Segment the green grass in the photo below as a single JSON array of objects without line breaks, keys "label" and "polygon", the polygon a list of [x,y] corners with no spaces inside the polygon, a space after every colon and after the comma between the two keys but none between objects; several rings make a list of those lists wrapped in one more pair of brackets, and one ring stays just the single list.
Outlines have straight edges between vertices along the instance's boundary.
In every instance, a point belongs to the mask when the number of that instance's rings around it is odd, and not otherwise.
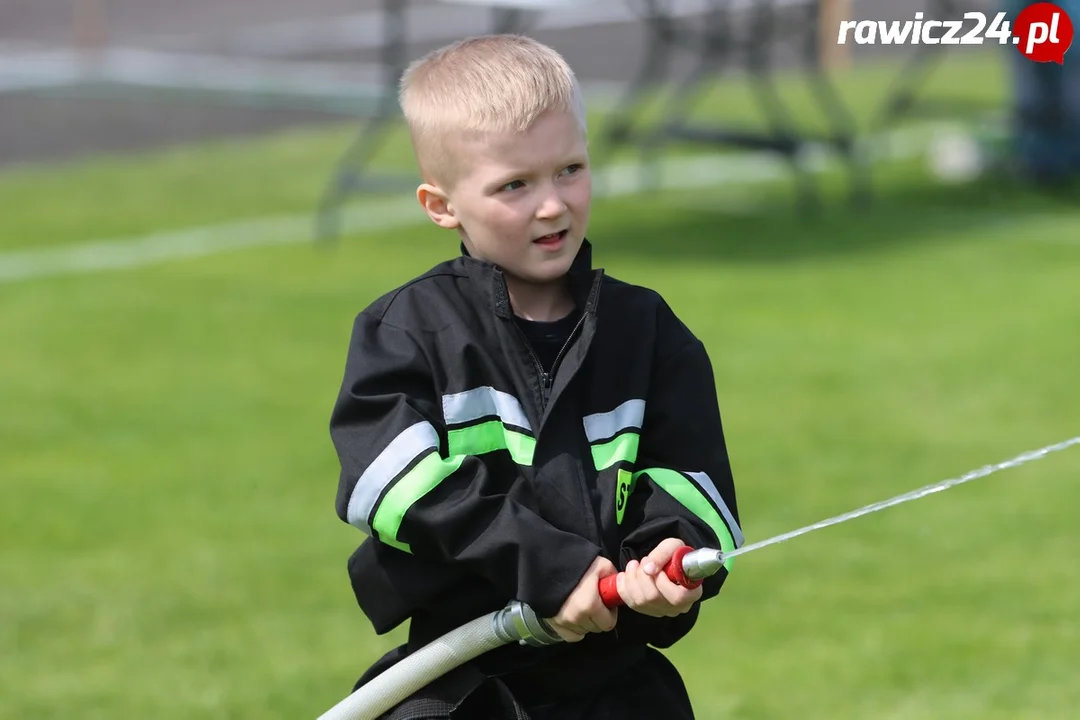
[{"label": "green grass", "polygon": [[[344,562],[360,537],[333,514],[337,467],[326,429],[353,315],[372,298],[456,251],[456,242],[432,226],[349,237],[331,254],[302,245],[255,250],[122,272],[0,284],[0,648],[0,718],[313,718],[338,699],[365,667],[404,636],[374,637],[350,595]],[[878,203],[855,214],[835,204],[813,222],[793,214],[786,183],[729,195],[722,206],[711,189],[599,201],[590,231],[600,263],[619,278],[657,287],[707,345],[713,358],[746,534],[753,541],[1079,434],[1080,212],[1064,203],[996,183],[951,189],[930,184],[916,162],[881,172]],[[1080,660],[1080,576],[1073,570],[1080,448],[930,498],[743,557],[722,596],[708,605],[695,632],[671,651],[702,718],[1072,719],[1080,697],[1074,674]],[[307,208],[343,134],[297,133],[256,142],[22,172],[0,179],[0,237],[7,248],[64,243]],[[74,184],[87,189],[60,209],[54,191]]]}]

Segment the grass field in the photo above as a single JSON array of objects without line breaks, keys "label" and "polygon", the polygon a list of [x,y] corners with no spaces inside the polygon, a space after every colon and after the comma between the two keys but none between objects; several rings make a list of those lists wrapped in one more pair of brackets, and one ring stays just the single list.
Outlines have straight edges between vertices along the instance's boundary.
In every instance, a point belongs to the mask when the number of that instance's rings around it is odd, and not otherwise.
[{"label": "grass field", "polygon": [[[155,717],[170,720],[314,717],[338,700],[364,668],[404,635],[373,636],[351,598],[344,561],[361,537],[334,515],[337,466],[326,430],[353,315],[371,299],[456,251],[456,243],[433,227],[418,224],[348,237],[331,253],[302,243],[110,272],[0,284],[0,656],[0,719]],[[1080,434],[1080,211],[1073,205],[998,184],[935,186],[917,159],[879,170],[877,204],[856,214],[837,205],[812,222],[793,214],[786,182],[747,189],[702,189],[600,200],[589,232],[600,264],[616,277],[657,287],[707,345],[713,358],[747,539],[752,541]],[[1074,569],[1080,447],[958,489],[744,557],[722,596],[708,605],[694,634],[671,651],[703,719],[962,719],[1073,718],[1080,703],[1080,575]],[[0,251],[55,246],[309,208],[347,134],[322,131],[0,175]],[[857,75],[846,89],[859,98],[880,83]],[[967,88],[971,76],[960,72],[950,82]]]}]

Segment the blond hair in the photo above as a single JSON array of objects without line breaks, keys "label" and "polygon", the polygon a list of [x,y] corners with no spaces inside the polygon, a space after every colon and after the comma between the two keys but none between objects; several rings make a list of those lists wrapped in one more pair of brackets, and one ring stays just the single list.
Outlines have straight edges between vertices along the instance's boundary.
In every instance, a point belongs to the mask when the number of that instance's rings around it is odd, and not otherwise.
[{"label": "blond hair", "polygon": [[502,34],[470,38],[453,43],[432,52],[411,64],[404,73],[400,84],[399,99],[409,130],[420,171],[426,180],[447,183],[455,173],[453,153],[449,147],[454,133],[513,133],[526,131],[541,116],[550,111],[573,113],[578,119],[585,134],[585,107],[580,87],[572,70],[562,56],[551,48],[525,36]]}]

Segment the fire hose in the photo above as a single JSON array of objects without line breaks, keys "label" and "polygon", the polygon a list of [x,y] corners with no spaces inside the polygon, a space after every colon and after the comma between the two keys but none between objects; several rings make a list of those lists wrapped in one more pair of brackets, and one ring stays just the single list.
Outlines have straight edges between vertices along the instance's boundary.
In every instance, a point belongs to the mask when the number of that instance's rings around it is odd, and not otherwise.
[{"label": "fire hose", "polygon": [[[317,720],[374,720],[431,682],[480,655],[501,646],[512,643],[537,647],[557,644],[563,640],[525,603],[512,601],[504,608],[476,619],[444,635],[398,662],[328,710]],[[674,583],[691,589],[716,572],[730,559],[807,533],[927,496],[1008,468],[1016,467],[1080,443],[1079,436],[1068,440],[1020,455],[1007,461],[979,468],[959,477],[946,480],[812,524],[796,530],[726,552],[708,548],[694,550],[686,546],[678,548],[663,570]],[[616,588],[617,574],[600,579],[599,594],[607,608],[624,604]]]},{"label": "fire hose", "polygon": [[[322,715],[318,720],[374,720],[430,682],[478,656],[503,645],[516,642],[523,645],[544,646],[562,642],[562,638],[526,604],[514,600],[504,608],[476,619],[446,634],[395,664]],[[686,545],[676,550],[664,570],[671,581],[691,589],[700,585],[704,578],[718,571],[724,560],[723,552],[709,549],[694,550]],[[601,578],[598,591],[605,605],[610,608],[624,604],[616,586],[616,574]]]}]

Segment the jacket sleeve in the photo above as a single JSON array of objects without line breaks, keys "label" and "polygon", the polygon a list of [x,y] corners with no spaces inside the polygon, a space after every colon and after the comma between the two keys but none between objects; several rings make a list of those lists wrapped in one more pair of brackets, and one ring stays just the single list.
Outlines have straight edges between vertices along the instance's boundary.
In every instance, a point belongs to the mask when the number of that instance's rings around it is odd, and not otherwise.
[{"label": "jacket sleeve", "polygon": [[475,455],[448,455],[446,429],[432,369],[423,351],[408,331],[365,312],[358,315],[353,330],[342,385],[331,416],[330,432],[341,466],[336,504],[339,517],[386,545],[437,562],[453,564],[490,582],[507,600],[516,599],[531,605],[542,618],[554,616],[601,549],[582,537],[555,528],[528,507],[529,501],[513,478],[493,476]]},{"label": "jacket sleeve", "polygon": [[[685,341],[682,346],[658,365],[652,378],[644,415],[636,469],[632,477],[625,524],[628,529],[621,546],[621,568],[631,559],[643,558],[665,538],[676,537],[694,548],[710,547],[729,551],[744,544],[733,481],[718,405],[714,374],[705,347],[695,338]],[[676,619],[657,619],[636,615],[627,624],[646,635],[650,643],[663,647],[673,644],[694,625],[699,607]],[[733,564],[729,560],[725,567],[703,582],[703,600],[717,595]]]}]

